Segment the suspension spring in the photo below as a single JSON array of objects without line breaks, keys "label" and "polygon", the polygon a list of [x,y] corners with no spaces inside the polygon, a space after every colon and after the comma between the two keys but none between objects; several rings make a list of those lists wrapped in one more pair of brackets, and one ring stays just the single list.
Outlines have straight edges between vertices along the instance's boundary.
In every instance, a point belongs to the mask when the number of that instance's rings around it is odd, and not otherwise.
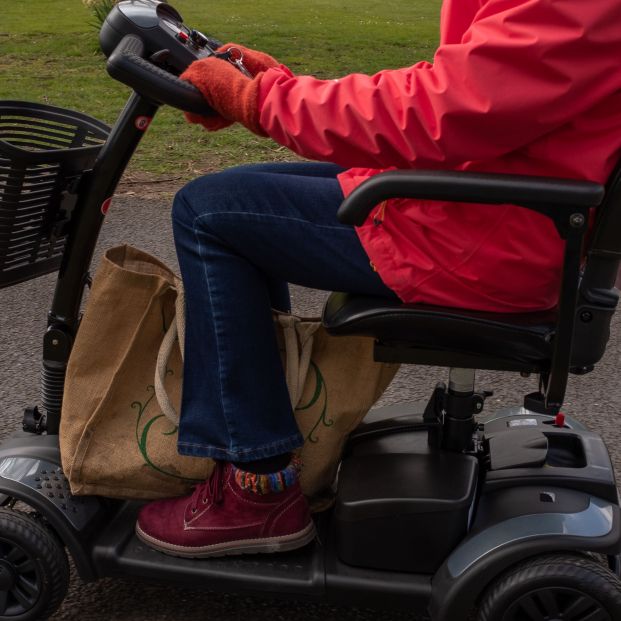
[{"label": "suspension spring", "polygon": [[41,385],[42,405],[46,412],[46,429],[48,434],[57,434],[59,427],[66,373],[66,364],[43,362],[41,377]]}]

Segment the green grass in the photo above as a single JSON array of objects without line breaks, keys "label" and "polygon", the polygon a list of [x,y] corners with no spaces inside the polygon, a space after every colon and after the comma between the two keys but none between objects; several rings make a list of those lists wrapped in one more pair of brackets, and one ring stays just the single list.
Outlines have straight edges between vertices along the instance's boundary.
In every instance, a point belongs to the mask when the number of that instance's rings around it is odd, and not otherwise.
[{"label": "green grass", "polygon": [[[224,41],[231,40],[268,52],[300,74],[311,74],[323,78],[337,77],[352,72],[372,73],[383,68],[406,66],[423,59],[430,59],[437,44],[438,19],[440,0],[360,0],[338,3],[331,0],[240,0],[226,3],[205,3],[188,0],[170,0],[189,24]],[[97,35],[92,14],[79,0],[28,0],[24,2],[3,2],[0,26],[0,99],[23,99],[48,103],[83,111],[112,124],[130,92],[107,76],[104,57],[97,50]],[[132,161],[132,170],[189,177],[199,172],[251,161],[269,161],[287,159],[291,155],[271,141],[257,138],[239,126],[209,135],[199,127],[187,125],[178,111],[162,108]]]}]

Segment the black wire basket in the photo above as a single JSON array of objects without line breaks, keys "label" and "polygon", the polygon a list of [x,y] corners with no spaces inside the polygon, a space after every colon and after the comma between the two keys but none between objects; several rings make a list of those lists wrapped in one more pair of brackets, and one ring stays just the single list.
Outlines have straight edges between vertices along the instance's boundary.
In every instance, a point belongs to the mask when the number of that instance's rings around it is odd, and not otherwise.
[{"label": "black wire basket", "polygon": [[18,101],[0,101],[0,288],[19,283],[58,270],[66,244],[67,234],[73,211],[78,199],[80,179],[85,171],[91,169],[110,131],[105,124],[84,114],[52,106]]}]

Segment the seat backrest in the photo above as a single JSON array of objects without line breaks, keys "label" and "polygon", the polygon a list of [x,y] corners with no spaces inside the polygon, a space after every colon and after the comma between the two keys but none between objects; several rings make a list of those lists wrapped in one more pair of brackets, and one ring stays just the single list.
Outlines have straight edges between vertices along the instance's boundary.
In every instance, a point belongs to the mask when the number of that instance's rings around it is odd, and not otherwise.
[{"label": "seat backrest", "polygon": [[610,288],[614,286],[621,257],[621,160],[615,168],[606,185],[606,192],[604,200],[597,210],[595,223],[587,251],[588,262],[584,274],[583,285],[598,288]]},{"label": "seat backrest", "polygon": [[613,171],[606,186],[606,194],[603,202],[597,209],[594,226],[587,246],[585,266],[580,284],[572,347],[571,366],[573,372],[585,372],[603,357],[610,332],[610,322],[618,302],[619,292],[614,288],[621,260],[621,161]]}]

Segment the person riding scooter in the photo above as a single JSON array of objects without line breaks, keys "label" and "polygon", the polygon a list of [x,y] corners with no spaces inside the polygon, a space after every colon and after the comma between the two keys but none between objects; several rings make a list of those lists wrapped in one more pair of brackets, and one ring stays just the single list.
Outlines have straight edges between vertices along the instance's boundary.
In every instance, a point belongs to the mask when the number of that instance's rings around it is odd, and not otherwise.
[{"label": "person riding scooter", "polygon": [[289,310],[288,284],[400,298],[405,301],[499,312],[520,312],[553,308],[557,301],[564,244],[551,222],[538,213],[520,208],[393,199],[378,206],[360,228],[339,224],[335,214],[343,198],[370,176],[392,168],[420,168],[513,173],[605,181],[621,153],[621,72],[619,68],[621,5],[613,0],[445,0],[442,10],[441,41],[433,61],[370,75],[353,74],[334,81],[296,75],[268,55],[231,43],[220,48],[225,55],[241,53],[250,78],[233,63],[212,57],[194,62],[182,76],[196,86],[219,117],[187,116],[213,132],[238,121],[259,136],[269,137],[314,162],[244,166],[196,179],[178,192],[172,209],[175,241],[186,292],[187,318],[184,385],[178,448],[181,454],[217,459],[215,473],[188,497],[151,502],[142,509],[137,524],[138,537],[155,548],[177,556],[205,556],[293,549],[309,542],[314,536],[313,521],[297,480],[298,464],[290,455],[303,442],[294,420],[274,335],[271,309]]}]

